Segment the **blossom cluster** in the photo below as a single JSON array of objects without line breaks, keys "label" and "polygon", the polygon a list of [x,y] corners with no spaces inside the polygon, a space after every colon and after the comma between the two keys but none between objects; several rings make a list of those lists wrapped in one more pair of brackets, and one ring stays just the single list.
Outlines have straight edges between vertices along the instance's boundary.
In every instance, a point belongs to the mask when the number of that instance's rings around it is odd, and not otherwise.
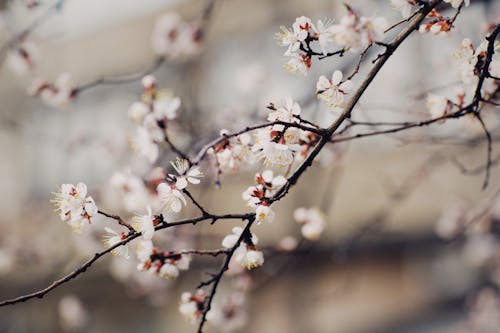
[{"label": "blossom cluster", "polygon": [[61,73],[53,83],[42,79],[35,79],[28,89],[28,93],[32,96],[40,97],[43,102],[50,106],[61,108],[67,107],[76,96],[77,90],[74,81],[68,73]]},{"label": "blossom cluster", "polygon": [[[404,19],[408,19],[412,15],[412,11],[419,1],[414,0],[391,0],[391,6],[395,9],[401,12],[401,14]],[[454,8],[458,8],[462,3],[466,6],[470,6],[470,0],[444,0],[444,2],[449,3]],[[432,29],[436,30],[436,32],[439,32],[440,26],[445,24],[443,22],[436,27],[432,28],[432,24],[429,28],[426,27],[422,29],[428,31]],[[433,16],[436,17],[434,12],[431,17]]]},{"label": "blossom cluster", "polygon": [[160,251],[153,247],[152,242],[143,240],[139,242],[137,254],[140,261],[137,267],[139,271],[147,271],[162,278],[171,279],[175,279],[179,274],[181,270],[188,270],[191,260],[191,256],[187,254],[163,251]]},{"label": "blossom cluster", "polygon": [[302,225],[301,230],[303,237],[309,240],[317,240],[321,235],[323,231],[326,226],[326,222],[322,213],[318,208],[311,208],[309,209],[302,207],[298,208],[294,211],[294,217],[297,222]]},{"label": "blossom cluster", "polygon": [[159,55],[165,56],[173,60],[183,60],[188,59],[200,53],[202,45],[203,37],[202,29],[198,23],[194,22],[185,22],[178,13],[167,13],[160,17],[156,22],[152,35],[152,46],[154,51]]},{"label": "blossom cluster", "polygon": [[205,300],[207,296],[205,291],[202,289],[198,289],[194,295],[189,292],[184,292],[181,296],[181,302],[179,306],[179,310],[181,314],[193,324],[199,319],[205,306]]},{"label": "blossom cluster", "polygon": [[92,197],[87,195],[87,186],[83,183],[78,183],[76,186],[72,184],[62,184],[60,190],[54,193],[54,199],[51,201],[55,204],[61,220],[65,222],[72,227],[75,232],[81,232],[85,225],[90,224],[92,219],[97,214],[98,209]]},{"label": "blossom cluster", "polygon": [[165,140],[166,131],[168,126],[168,123],[176,118],[181,105],[181,101],[179,97],[174,96],[170,91],[157,89],[157,84],[156,80],[151,74],[142,78],[142,83],[144,90],[141,101],[134,102],[129,108],[128,113],[129,117],[134,123],[138,125],[135,136],[132,140],[132,145],[139,155],[146,157],[150,163],[154,163],[158,159],[159,153],[159,149],[158,145]]},{"label": "blossom cluster", "polygon": [[[275,35],[280,45],[287,48],[284,55],[288,60],[284,67],[288,71],[292,73],[299,73],[306,76],[312,65],[312,57],[315,56],[323,57],[336,54],[342,54],[348,51],[356,51],[367,46],[372,43],[383,40],[385,30],[388,26],[387,20],[382,17],[369,17],[361,16],[347,5],[347,14],[341,18],[339,24],[332,24],[334,22],[318,20],[315,25],[310,18],[303,16],[297,18],[293,24],[291,29],[283,26],[281,28],[282,32]],[[335,52],[330,52],[335,45],[341,49]],[[317,51],[312,48],[317,43],[320,49]]]},{"label": "blossom cluster", "polygon": [[428,94],[426,102],[427,108],[434,119],[435,118],[445,116],[454,110],[460,109],[466,102],[471,102],[476,92],[476,88],[479,81],[479,78],[482,74],[485,78],[480,91],[482,98],[487,98],[496,92],[499,86],[499,82],[496,78],[500,73],[500,56],[497,54],[500,49],[500,42],[495,42],[494,47],[495,53],[492,58],[486,74],[484,70],[487,47],[487,41],[485,40],[475,48],[470,39],[465,38],[461,43],[458,49],[453,53],[452,62],[460,77],[462,85],[458,88],[454,98],[452,99],[435,94]]},{"label": "blossom cluster", "polygon": [[289,98],[285,99],[271,103],[267,107],[269,111],[267,120],[271,122],[277,122],[279,123],[267,127],[259,128],[253,131],[253,136],[247,133],[241,134],[233,138],[228,137],[225,130],[221,132],[222,139],[213,147],[207,152],[211,155],[214,156],[220,169],[224,171],[229,170],[235,170],[244,164],[251,164],[261,160],[266,167],[275,168],[288,167],[295,161],[299,161],[303,159],[318,140],[318,135],[313,132],[298,128],[293,125],[304,124],[300,117],[301,109],[298,103]]},{"label": "blossom cluster", "polygon": [[257,236],[253,233],[247,232],[241,227],[234,227],[231,234],[225,236],[222,242],[222,246],[227,249],[231,249],[237,245],[239,239],[242,238],[240,244],[236,249],[233,257],[235,262],[246,269],[252,269],[263,265],[264,261],[263,253],[256,247],[258,240]]},{"label": "blossom cluster", "polygon": [[353,85],[352,81],[348,79],[343,81],[343,75],[341,71],[337,70],[333,73],[331,80],[321,75],[316,85],[316,93],[319,99],[323,101],[331,110],[336,111],[342,111],[345,105],[345,96],[349,94],[352,90]]}]

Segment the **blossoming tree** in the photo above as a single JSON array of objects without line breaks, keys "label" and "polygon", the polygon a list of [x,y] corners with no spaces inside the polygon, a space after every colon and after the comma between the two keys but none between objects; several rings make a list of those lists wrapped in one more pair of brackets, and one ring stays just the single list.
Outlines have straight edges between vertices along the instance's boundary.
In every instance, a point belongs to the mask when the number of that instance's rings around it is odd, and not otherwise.
[{"label": "blossoming tree", "polygon": [[[274,208],[278,202],[284,201],[309,168],[319,160],[321,153],[344,142],[410,130],[469,116],[480,125],[486,146],[484,164],[475,172],[484,174],[482,186],[486,189],[491,184],[491,170],[499,160],[493,156],[494,137],[488,128],[484,114],[498,108],[500,88],[500,24],[492,21],[477,44],[465,37],[453,54],[453,67],[460,79],[456,94],[440,95],[433,91],[426,95],[427,118],[416,121],[389,122],[382,120],[363,122],[355,120],[358,103],[379,72],[411,35],[420,34],[441,38],[455,31],[457,18],[470,4],[468,0],[391,0],[390,4],[403,18],[394,23],[381,16],[366,16],[362,9],[345,5],[343,16],[338,21],[320,20],[314,21],[306,16],[299,17],[288,27],[282,26],[275,37],[284,57],[284,69],[292,74],[306,76],[316,64],[324,59],[338,59],[329,72],[319,76],[313,89],[316,97],[328,109],[334,120],[324,127],[305,115],[299,102],[289,97],[267,102],[267,121],[234,130],[220,129],[220,136],[201,138],[201,149],[179,147],[170,129],[183,117],[181,99],[155,78],[154,72],[165,63],[200,56],[203,52],[207,25],[211,18],[215,1],[208,1],[200,19],[188,23],[177,13],[166,14],[157,21],[152,36],[152,47],[157,56],[153,64],[141,72],[115,77],[103,77],[87,83],[77,84],[68,73],[63,73],[54,81],[34,79],[27,92],[52,107],[63,108],[76,100],[89,89],[96,89],[105,84],[116,85],[133,82],[141,86],[142,93],[128,109],[128,117],[136,129],[130,143],[137,158],[147,161],[150,170],[141,177],[129,171],[118,171],[112,176],[110,184],[115,189],[126,215],[105,211],[83,182],[63,185],[52,196],[59,218],[75,232],[85,234],[85,230],[92,227],[97,216],[104,216],[110,222],[100,230],[105,248],[73,271],[40,290],[0,302],[0,306],[7,306],[43,297],[83,273],[104,256],[111,254],[132,262],[141,274],[152,274],[158,278],[175,279],[181,274],[189,274],[192,257],[211,256],[222,259],[219,268],[196,286],[180,295],[179,311],[202,332],[207,321],[224,330],[238,329],[243,321],[241,311],[247,289],[240,286],[225,300],[214,301],[225,276],[236,278],[246,271],[257,269],[266,263],[266,249],[259,246],[256,224],[271,229],[276,215]],[[250,169],[256,169],[255,177],[242,192],[241,197],[248,209],[240,213],[228,206],[225,213],[216,213],[192,193],[201,182],[213,182],[220,187],[222,175]],[[170,249],[157,240],[163,231],[186,225],[199,226],[225,223],[229,220],[244,222],[220,240],[220,247],[212,249],[198,248]],[[37,24],[12,37],[2,50],[6,65],[19,72],[29,72],[37,56],[30,41],[30,34]],[[296,207],[293,214],[303,238],[309,241],[317,241],[328,224],[320,207]],[[448,213],[438,222],[437,233],[446,238],[463,234],[476,225],[477,218]],[[349,70],[338,68],[344,56],[353,56],[356,60]],[[279,245],[289,252],[297,247],[297,239],[286,239]],[[194,217],[178,218],[189,205],[199,213]],[[494,234],[493,222],[487,220],[481,232]],[[46,13],[60,9],[61,2],[56,2]],[[165,163],[165,156],[177,156],[169,163]],[[369,66],[369,70],[363,74],[360,66]],[[491,211],[493,202],[484,209]],[[493,266],[499,269],[498,259]],[[30,6],[39,6],[35,0]]]}]

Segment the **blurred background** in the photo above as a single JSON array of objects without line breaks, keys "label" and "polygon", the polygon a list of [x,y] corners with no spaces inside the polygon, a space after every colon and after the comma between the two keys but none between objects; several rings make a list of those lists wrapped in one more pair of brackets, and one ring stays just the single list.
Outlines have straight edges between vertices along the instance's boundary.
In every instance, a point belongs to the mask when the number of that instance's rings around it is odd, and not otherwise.
[{"label": "blurred background", "polygon": [[[473,169],[486,163],[486,147],[481,128],[471,119],[459,119],[394,135],[380,136],[330,146],[286,198],[276,205],[277,219],[271,224],[253,228],[266,255],[266,265],[236,279],[225,278],[215,301],[221,302],[235,283],[246,284],[244,325],[238,332],[323,333],[500,332],[500,304],[497,294],[500,270],[490,275],[498,260],[498,244],[477,236],[445,240],[436,236],[436,224],[444,219],[471,216],[494,222],[500,218],[496,195],[499,188],[497,168],[493,168],[488,189],[481,190],[485,172],[464,172],[457,164]],[[200,20],[210,1],[128,0],[67,0],[31,31],[28,39],[36,45],[37,64],[29,75],[19,76],[4,62],[0,70],[0,238],[0,299],[5,299],[41,289],[104,248],[99,233],[110,221],[99,215],[88,234],[76,235],[55,214],[49,200],[60,184],[85,182],[100,209],[129,218],[133,215],[122,208],[117,191],[109,184],[114,172],[129,170],[144,178],[150,166],[131,151],[129,142],[133,128],[126,111],[142,92],[140,81],[117,85],[100,85],[83,92],[64,110],[48,106],[25,92],[35,76],[52,81],[62,72],[69,72],[78,86],[104,76],[138,72],[151,66],[156,56],[151,46],[151,35],[156,19],[175,10],[187,21]],[[182,110],[173,133],[174,143],[193,154],[223,129],[236,130],[265,121],[268,102],[288,96],[300,103],[304,117],[326,126],[335,118],[314,96],[316,81],[321,74],[329,77],[336,68],[350,73],[358,58],[352,55],[316,61],[307,77],[295,76],[283,71],[283,51],[273,38],[281,25],[290,26],[297,16],[305,15],[314,19],[337,19],[346,13],[341,1],[331,0],[216,0],[203,29],[204,42],[201,54],[192,58],[167,60],[154,73],[160,87],[169,89],[182,99]],[[110,256],[84,274],[41,299],[0,309],[0,332],[195,332],[195,328],[178,313],[180,293],[191,290],[219,266],[220,258],[194,258],[192,269],[171,282],[135,270],[135,261]],[[466,36],[479,45],[487,24],[500,18],[500,2],[475,0],[458,18],[455,31],[444,37],[415,34],[396,52],[366,92],[352,116],[359,121],[403,121],[429,118],[425,105],[425,92],[436,91],[443,95],[454,93],[460,76],[450,67],[450,56]],[[219,189],[210,176],[192,193],[213,212],[243,212],[247,210],[240,194],[251,184],[258,165],[232,173],[223,173]],[[219,247],[221,239],[240,221],[223,221],[214,225],[188,226],[166,231],[158,243],[165,249]],[[2,45],[48,12],[51,2],[2,1],[0,31]],[[292,213],[296,207],[320,207],[328,224],[319,241],[303,240]],[[352,1],[348,3],[365,15],[385,16],[391,24],[402,18],[386,1]],[[496,110],[493,106],[483,114],[494,138],[499,137]],[[176,155],[164,149],[159,164],[165,166]],[[196,216],[196,210],[189,206],[178,218]],[[367,60],[355,82],[362,78],[371,63]],[[224,329],[209,326],[207,332],[218,332]],[[377,53],[372,50],[367,59],[373,59]]]}]

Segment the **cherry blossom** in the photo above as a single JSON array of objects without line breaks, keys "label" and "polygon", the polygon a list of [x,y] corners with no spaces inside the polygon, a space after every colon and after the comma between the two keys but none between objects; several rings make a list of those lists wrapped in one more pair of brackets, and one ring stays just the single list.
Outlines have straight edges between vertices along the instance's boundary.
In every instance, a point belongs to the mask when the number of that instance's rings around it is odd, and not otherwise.
[{"label": "cherry blossom", "polygon": [[277,189],[281,186],[286,185],[287,180],[283,175],[275,176],[273,170],[266,170],[261,173],[257,173],[255,176],[256,185],[248,187],[243,193],[242,196],[243,200],[247,201],[247,205],[251,207],[257,207],[259,204],[267,202],[267,199],[270,199]]},{"label": "cherry blossom", "polygon": [[[270,103],[268,107],[267,107],[270,111],[268,115],[267,120],[272,122],[277,121],[281,121],[291,123],[296,123],[300,120],[297,117],[300,115],[301,111],[300,105],[291,98],[289,97],[275,103]],[[272,129],[280,131],[284,129],[284,125],[275,124]]]},{"label": "cherry blossom", "polygon": [[110,184],[118,193],[125,209],[129,212],[137,211],[147,205],[148,202],[151,198],[142,179],[131,173],[130,169],[123,172],[115,172],[110,179]]},{"label": "cherry blossom", "polygon": [[154,163],[158,159],[159,153],[159,149],[157,144],[154,139],[145,127],[138,127],[136,131],[136,135],[132,138],[131,143],[133,149],[141,156],[147,158],[150,163]]},{"label": "cherry blossom", "polygon": [[448,99],[442,96],[434,94],[428,94],[428,95],[426,99],[426,105],[429,112],[433,118],[437,118],[441,117],[445,115],[449,112],[450,107],[449,109],[450,104]]},{"label": "cherry blossom", "polygon": [[178,174],[178,176],[170,175],[172,177],[177,180],[175,185],[177,189],[183,189],[187,187],[188,183],[195,184],[199,184],[200,180],[203,176],[203,174],[198,167],[194,167],[190,168],[189,163],[186,159],[177,158],[175,162],[170,162]]},{"label": "cherry blossom", "polygon": [[67,107],[75,95],[76,90],[76,86],[70,75],[67,73],[61,73],[56,79],[53,84],[41,79],[35,79],[28,89],[28,93],[32,96],[39,96],[43,102],[50,106],[61,108]]},{"label": "cherry blossom", "polygon": [[177,187],[172,184],[162,183],[157,186],[157,190],[159,199],[161,206],[161,210],[167,214],[171,212],[178,213],[182,210],[182,205],[186,206],[186,201],[184,197]]},{"label": "cherry blossom", "polygon": [[[107,233],[103,238],[103,242],[107,248],[111,247],[119,243],[128,237],[126,232],[119,233],[108,227],[106,227],[104,228]],[[120,256],[125,257],[123,258],[129,259],[129,250],[127,245],[121,245],[111,251],[113,255]]]},{"label": "cherry blossom", "polygon": [[207,318],[216,328],[222,332],[231,332],[239,330],[246,324],[248,317],[243,307],[245,302],[245,295],[241,292],[235,292],[226,297],[221,305],[214,303],[211,309],[207,314]]},{"label": "cherry blossom", "polygon": [[74,295],[69,294],[62,297],[58,304],[58,312],[60,323],[62,327],[65,331],[77,331],[82,329],[86,324],[89,320],[89,315],[79,298]]},{"label": "cherry blossom", "polygon": [[201,311],[203,310],[206,296],[206,292],[202,289],[198,289],[194,295],[188,292],[184,292],[181,296],[181,302],[179,306],[179,312],[194,325],[201,315]]},{"label": "cherry blossom", "polygon": [[98,209],[92,197],[87,197],[87,186],[83,183],[79,183],[75,186],[72,184],[62,184],[60,190],[54,193],[54,198],[52,201],[56,206],[60,216],[61,220],[65,222],[72,227],[75,232],[81,232],[82,228],[87,224],[90,224],[93,216],[97,215]]},{"label": "cherry blossom", "polygon": [[[252,233],[248,233],[247,235],[244,235],[240,244],[234,253],[234,261],[243,267],[247,269],[252,269],[258,267],[262,265],[264,261],[263,253],[255,247],[258,241],[256,236]],[[232,229],[232,234],[225,236],[222,242],[223,247],[230,249],[234,247],[244,231],[244,229],[240,227],[236,227]]]},{"label": "cherry blossom", "polygon": [[334,30],[332,27],[332,23],[327,21],[323,22],[322,20],[318,20],[316,25],[313,27],[314,31],[313,38],[317,39],[320,47],[321,53],[324,55],[326,55],[330,46],[334,40]]},{"label": "cherry blossom", "polygon": [[198,24],[185,22],[177,13],[167,13],[162,16],[156,21],[152,37],[152,43],[153,49],[157,54],[166,56],[171,59],[178,60],[185,60],[197,55],[201,52],[202,33]]},{"label": "cherry blossom", "polygon": [[275,214],[271,207],[265,204],[261,204],[257,206],[256,211],[256,220],[258,224],[264,222],[272,222],[275,218]]},{"label": "cherry blossom", "polygon": [[308,73],[312,64],[310,56],[305,53],[301,53],[297,54],[294,53],[289,56],[286,64],[285,62],[284,69],[288,72],[294,74],[299,73],[305,77]]},{"label": "cherry blossom", "polygon": [[136,231],[142,233],[143,239],[146,240],[151,240],[154,234],[155,230],[155,226],[157,223],[156,217],[152,213],[151,207],[147,205],[147,214],[143,215],[136,215],[134,218],[134,222],[133,226]]},{"label": "cherry blossom", "polygon": [[323,215],[318,208],[309,208],[311,209],[303,208],[297,208],[294,212],[294,217],[296,221],[302,225],[301,232],[304,237],[309,240],[318,240],[326,225]]},{"label": "cherry blossom", "polygon": [[402,17],[406,19],[410,17],[412,9],[416,5],[416,1],[414,0],[391,0],[391,6],[395,9],[401,12]]},{"label": "cherry blossom", "polygon": [[24,42],[17,45],[13,48],[8,51],[6,57],[5,61],[8,68],[17,75],[24,76],[32,72],[34,68],[39,57],[37,47],[33,43],[29,42]]},{"label": "cherry blossom", "polygon": [[344,104],[344,96],[348,94],[352,91],[353,84],[351,80],[347,80],[342,83],[343,76],[342,71],[337,70],[333,73],[331,81],[324,76],[320,76],[320,77],[316,85],[316,91],[318,98],[322,100],[333,110],[338,110],[343,108]]}]

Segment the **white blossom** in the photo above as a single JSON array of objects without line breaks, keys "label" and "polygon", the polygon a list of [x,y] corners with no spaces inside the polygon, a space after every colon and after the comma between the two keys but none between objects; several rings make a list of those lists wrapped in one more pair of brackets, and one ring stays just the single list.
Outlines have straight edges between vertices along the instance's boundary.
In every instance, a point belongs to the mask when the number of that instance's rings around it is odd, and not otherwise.
[{"label": "white blossom", "polygon": [[34,80],[28,89],[28,93],[33,96],[39,96],[43,102],[50,106],[61,108],[66,107],[71,101],[74,96],[76,86],[70,75],[67,73],[61,73],[56,79],[54,83],[50,83],[44,80],[38,79]]},{"label": "white blossom", "polygon": [[391,6],[395,9],[401,12],[402,17],[405,19],[409,18],[411,16],[411,12],[413,8],[416,4],[416,1],[412,0],[391,0]]},{"label": "white blossom", "polygon": [[[112,229],[107,227],[104,228],[108,235],[104,235],[103,240],[104,244],[108,247],[112,247],[117,244],[126,239],[127,235],[126,233],[118,233]],[[129,250],[127,245],[122,245],[110,251],[112,254],[117,256],[121,256],[127,259],[129,259]]]},{"label": "white blossom", "polygon": [[176,189],[183,189],[187,187],[188,183],[195,184],[199,184],[200,180],[203,176],[203,174],[198,167],[189,167],[189,163],[186,159],[177,158],[175,162],[170,162],[178,174],[178,176],[175,176],[176,180]]},{"label": "white blossom", "polygon": [[342,83],[343,76],[342,71],[337,70],[333,73],[331,81],[324,76],[320,76],[320,77],[316,85],[316,91],[318,98],[324,101],[331,109],[335,110],[342,109],[345,103],[344,101],[345,95],[349,94],[352,90],[353,85],[351,80],[347,80]]},{"label": "white blossom", "polygon": [[[240,227],[233,227],[232,232],[232,233],[224,237],[222,244],[223,247],[229,249],[233,248],[236,244],[242,233],[244,229]],[[251,241],[254,246],[258,243],[258,239],[256,235],[252,233],[251,234]]]},{"label": "white blossom", "polygon": [[294,212],[294,217],[297,222],[302,224],[301,231],[302,235],[307,239],[312,240],[318,240],[326,225],[323,214],[318,208],[312,208],[308,209],[304,208],[297,208]]},{"label": "white blossom", "polygon": [[142,127],[138,127],[136,132],[136,136],[132,140],[132,147],[138,154],[147,158],[150,163],[154,163],[158,158],[159,154],[159,150],[158,146],[155,142],[146,128]]},{"label": "white blossom", "polygon": [[137,243],[136,253],[138,260],[142,263],[146,262],[150,257],[150,256],[153,252],[153,244],[151,240],[149,240],[139,239]]},{"label": "white blossom", "polygon": [[133,212],[145,207],[150,199],[150,196],[142,179],[131,173],[129,169],[124,172],[115,172],[110,179],[110,185],[120,194],[124,208],[129,212]]},{"label": "white blossom", "polygon": [[[298,122],[298,116],[300,115],[301,111],[300,105],[291,98],[288,97],[276,103],[271,103],[269,107],[267,108],[271,110],[268,115],[267,120],[271,122],[277,121],[281,121],[290,123],[294,123]],[[273,126],[273,130],[277,130],[280,131],[284,129],[284,125],[277,124]]]},{"label": "white blossom", "polygon": [[438,118],[444,116],[448,113],[449,107],[449,103],[448,99],[442,96],[433,94],[428,94],[427,98],[426,99],[426,105],[428,110],[432,117],[433,118]]},{"label": "white blossom", "polygon": [[166,263],[162,265],[158,273],[159,273],[159,276],[164,278],[171,279],[175,279],[179,274],[179,270],[177,266],[173,264],[167,263]]},{"label": "white blossom", "polygon": [[275,214],[271,207],[263,204],[257,206],[256,211],[256,221],[257,223],[268,222],[272,222],[275,218]]},{"label": "white blossom", "polygon": [[311,67],[311,59],[307,54],[303,53],[297,54],[295,53],[288,56],[288,60],[283,66],[286,71],[293,74],[298,73],[302,74],[300,75],[306,76],[308,73]]},{"label": "white blossom", "polygon": [[151,207],[147,205],[147,214],[143,215],[138,215],[134,216],[134,222],[133,226],[136,231],[142,233],[143,239],[146,240],[151,240],[153,236],[155,231],[155,227],[154,222],[155,218],[152,213]]},{"label": "white blossom", "polygon": [[153,103],[153,114],[157,120],[172,120],[176,118],[181,105],[181,101],[179,97],[174,96],[169,92],[163,92],[163,91],[158,94]]},{"label": "white blossom", "polygon": [[186,206],[186,201],[184,197],[181,192],[177,189],[175,185],[170,185],[166,183],[160,183],[157,187],[158,196],[161,206],[162,211],[167,214],[171,212],[178,213],[182,210],[182,205]]},{"label": "white blossom", "polygon": [[179,306],[179,310],[181,314],[193,324],[195,324],[201,315],[201,310],[203,307],[205,301],[206,295],[205,291],[201,289],[198,289],[195,295],[188,292],[184,292],[181,296],[181,302]]},{"label": "white blossom", "polygon": [[87,197],[87,186],[83,183],[79,183],[75,186],[72,184],[62,184],[60,190],[60,191],[54,193],[54,199],[51,201],[55,204],[60,216],[61,220],[65,222],[72,227],[75,232],[80,232],[85,225],[91,223],[91,218],[98,214],[98,209],[92,197]]},{"label": "white blossom", "polygon": [[201,49],[201,38],[202,36],[200,28],[197,24],[193,24],[186,22],[176,13],[167,13],[159,18],[155,24],[152,36],[152,43],[153,49],[157,54],[166,56],[172,59],[179,60],[183,60],[188,59],[198,54]]},{"label": "white blossom", "polygon": [[128,112],[129,119],[135,123],[140,125],[143,123],[144,119],[150,112],[151,111],[149,106],[142,102],[136,101],[138,102],[135,102],[129,107]]}]

